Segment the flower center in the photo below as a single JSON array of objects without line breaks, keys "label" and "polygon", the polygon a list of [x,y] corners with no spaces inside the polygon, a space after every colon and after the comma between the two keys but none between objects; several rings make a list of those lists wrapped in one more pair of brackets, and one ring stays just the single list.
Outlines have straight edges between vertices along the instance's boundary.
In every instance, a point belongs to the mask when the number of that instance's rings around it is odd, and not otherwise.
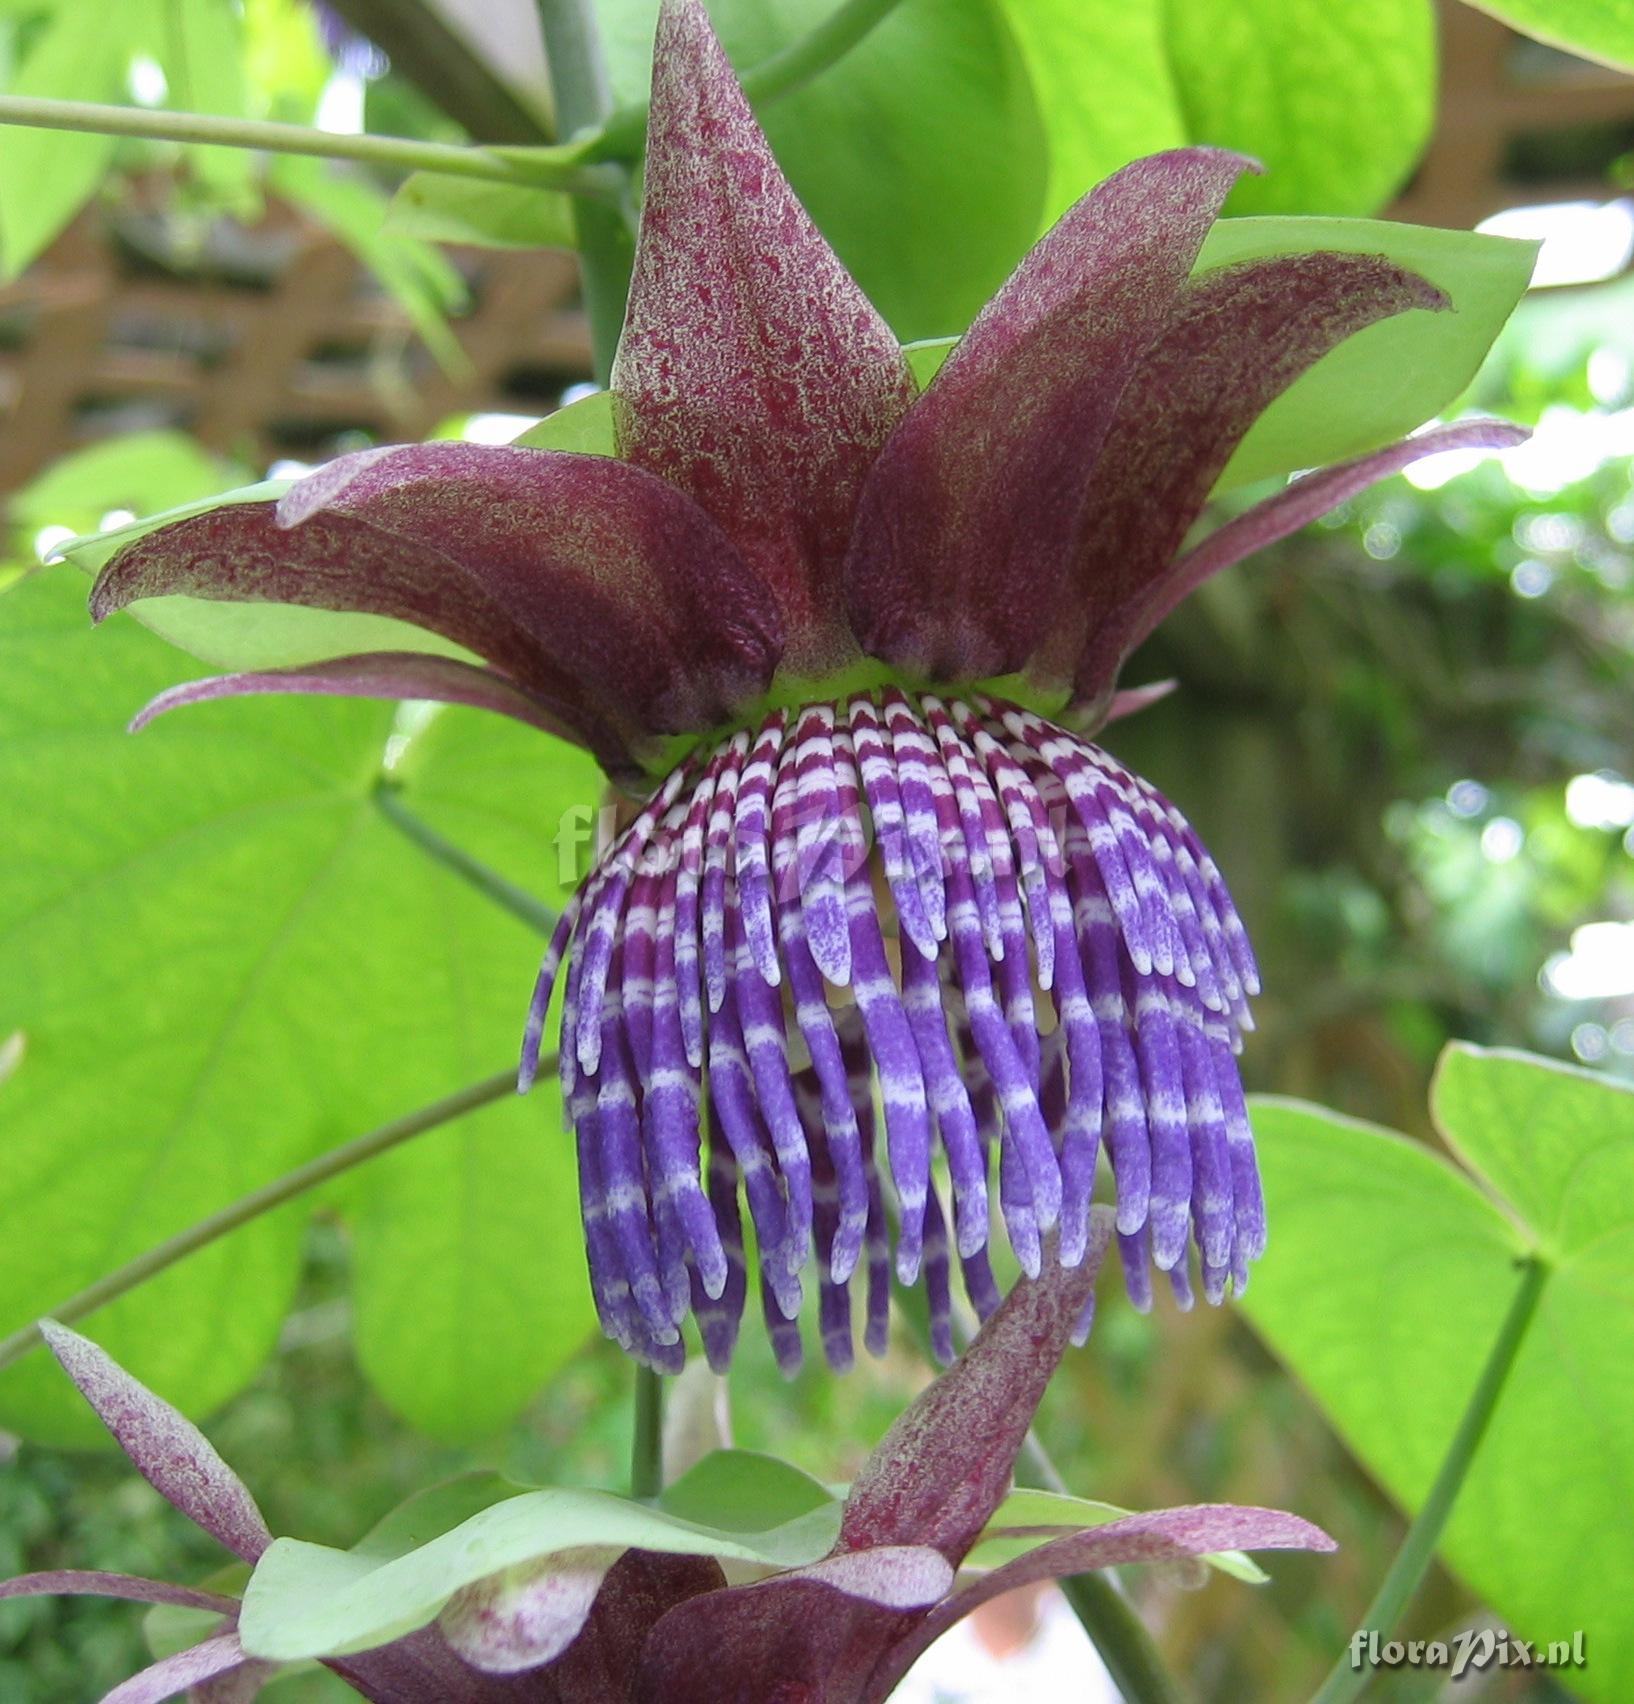
[{"label": "flower center", "polygon": [[712,1365],[729,1360],[748,1286],[740,1201],[747,1203],[768,1327],[784,1367],[798,1366],[804,1277],[815,1263],[823,1350],[836,1367],[851,1362],[850,1278],[866,1274],[866,1342],[883,1348],[891,1259],[903,1284],[925,1275],[938,1353],[950,1355],[951,1260],[983,1318],[999,1300],[987,1252],[995,1170],[998,1213],[1022,1270],[1083,1259],[1099,1156],[1108,1160],[1130,1293],[1144,1306],[1155,1264],[1188,1306],[1193,1241],[1206,1297],[1217,1302],[1264,1247],[1263,1210],[1235,1058],[1258,979],[1247,938],[1213,861],[1173,805],[1097,747],[1015,704],[974,694],[960,700],[885,686],[767,716],[681,762],[591,873],[560,920],[530,1013],[525,1073],[532,1073],[557,972],[566,963],[559,1070],[577,1145],[592,1280],[604,1329],[634,1354],[668,1370],[681,1362],[680,1323],[695,1311]]}]

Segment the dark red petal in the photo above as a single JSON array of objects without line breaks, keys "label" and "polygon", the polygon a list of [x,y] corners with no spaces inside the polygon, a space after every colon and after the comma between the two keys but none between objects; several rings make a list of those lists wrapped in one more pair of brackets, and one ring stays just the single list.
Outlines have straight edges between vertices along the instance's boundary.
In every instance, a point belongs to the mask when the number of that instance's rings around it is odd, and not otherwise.
[{"label": "dark red petal", "polygon": [[541,1678],[554,1685],[560,1704],[602,1704],[603,1700],[629,1699],[649,1629],[670,1609],[702,1594],[723,1589],[726,1583],[719,1564],[713,1558],[659,1554],[631,1549],[612,1567],[582,1632]]},{"label": "dark red petal", "polygon": [[1223,199],[1250,161],[1218,149],[1175,150],[1134,162],[1100,185],[1065,214],[982,312],[926,392],[893,433],[864,490],[846,573],[846,595],[857,638],[869,653],[941,679],[1003,674],[1021,666],[1056,619],[1071,560],[1093,503],[1090,475],[1141,357],[1164,329]]},{"label": "dark red petal", "polygon": [[612,382],[621,455],[686,491],[714,517],[775,595],[788,631],[785,667],[798,675],[825,672],[855,654],[840,611],[840,569],[863,480],[876,454],[912,397],[911,381],[895,338],[842,266],[789,188],[697,0],[665,0],[658,23],[642,217],[629,306]]},{"label": "dark red petal", "polygon": [[528,667],[535,650],[497,600],[445,559],[345,521],[320,518],[294,533],[278,525],[273,503],[232,504],[156,529],[120,551],[101,572],[91,594],[91,613],[97,621],[141,598],[183,595],[230,602],[266,602],[390,616],[443,636],[513,671]]},{"label": "dark red petal", "polygon": [[1200,1505],[1133,1515],[1053,1540],[994,1570],[940,1605],[905,1634],[874,1674],[861,1704],[883,1704],[914,1662],[940,1636],[971,1611],[1007,1591],[1044,1580],[1130,1563],[1183,1559],[1234,1549],[1278,1549],[1335,1550],[1334,1541],[1318,1528],[1294,1515],[1264,1508],[1223,1505]]},{"label": "dark red petal", "polygon": [[900,1544],[930,1544],[958,1565],[1009,1489],[1016,1459],[1035,1410],[1091,1294],[1109,1238],[1109,1221],[1099,1210],[1092,1216],[1089,1248],[1078,1266],[1066,1269],[1049,1260],[1040,1279],[1018,1283],[960,1360],[931,1384],[899,1418],[865,1464],[852,1487],[844,1511],[839,1547],[848,1550]]},{"label": "dark red petal", "polygon": [[[963,1357],[908,1407],[867,1462],[849,1494],[834,1558],[895,1546],[929,1546],[957,1566],[1008,1490],[1017,1454],[1038,1403],[1091,1294],[1110,1236],[1110,1215],[1095,1211],[1088,1251],[1079,1266],[1065,1269],[1051,1260],[1039,1280],[1018,1282]],[[651,1631],[635,1696],[640,1704],[717,1704],[721,1699],[775,1698],[778,1681],[806,1687],[789,1698],[859,1699],[868,1675],[924,1613],[885,1608],[798,1573],[699,1597],[666,1614]],[[734,1691],[722,1691],[722,1663],[728,1653]]]},{"label": "dark red petal", "polygon": [[547,1679],[538,1672],[518,1675],[487,1675],[458,1658],[435,1626],[420,1629],[389,1644],[347,1656],[322,1660],[326,1666],[373,1704],[579,1704],[550,1688]]},{"label": "dark red petal", "polygon": [[1509,448],[1527,440],[1529,430],[1509,422],[1481,419],[1440,427],[1329,468],[1302,476],[1230,521],[1177,560],[1146,587],[1129,630],[1126,650],[1142,642],[1176,606],[1212,575],[1302,528],[1364,489],[1427,456],[1451,450]]},{"label": "dark red petal", "polygon": [[1272,257],[1208,273],[1190,284],[1168,329],[1152,347],[1127,391],[1094,477],[1091,515],[1076,552],[1068,600],[1034,667],[1049,681],[1072,679],[1080,699],[1105,683],[1128,648],[1129,611],[1170,564],[1237,444],[1266,407],[1321,356],[1367,325],[1414,308],[1443,309],[1448,301],[1435,286],[1379,256],[1326,252]]},{"label": "dark red petal", "polygon": [[576,707],[551,705],[494,670],[429,653],[370,652],[287,668],[242,672],[182,683],[156,696],[132,719],[131,732],[138,732],[157,717],[177,708],[223,698],[264,693],[297,693],[389,699],[417,699],[469,705],[507,715],[590,749],[610,771],[632,768],[633,760],[612,730],[586,722]]},{"label": "dark red petal", "polygon": [[27,1574],[0,1582],[0,1600],[30,1596],[95,1596],[174,1606],[235,1615],[241,1606],[238,1599],[215,1593],[119,1573],[87,1570],[53,1570]]},{"label": "dark red petal", "polygon": [[194,1424],[123,1369],[94,1342],[52,1321],[41,1321],[40,1331],[52,1353],[136,1468],[167,1501],[238,1556],[253,1564],[271,1542],[271,1535],[251,1493]]},{"label": "dark red petal", "polygon": [[1174,677],[1115,692],[1098,724],[1103,726],[1139,713],[1168,697],[1178,688],[1178,682]]},{"label": "dark red petal", "polygon": [[248,1661],[235,1631],[210,1638],[163,1658],[107,1693],[101,1704],[161,1704],[211,1680],[243,1667]]},{"label": "dark red petal", "polygon": [[812,1580],[786,1576],[702,1595],[663,1616],[649,1634],[631,1700],[638,1704],[800,1704],[816,1700],[857,1701],[870,1673],[921,1613],[884,1610]]},{"label": "dark red petal", "polygon": [[[428,547],[458,565],[535,644],[553,672],[577,681],[589,702],[625,703],[635,725],[668,733],[711,725],[767,684],[782,652],[782,625],[775,601],[704,512],[664,481],[612,458],[502,446],[431,443],[369,451],[333,462],[293,487],[277,504],[278,521],[297,534],[315,519],[346,517],[414,546]],[[535,680],[509,669],[527,686]]]},{"label": "dark red petal", "polygon": [[372,451],[341,458],[295,485],[277,505],[236,505],[158,529],[117,555],[98,580],[91,605],[97,618],[139,597],[178,593],[235,601],[271,601],[392,616],[435,632],[479,654],[527,690],[590,721],[612,722],[625,734],[684,731],[710,725],[769,681],[781,650],[780,620],[770,597],[706,515],[663,481],[608,458],[495,446],[437,443]]},{"label": "dark red petal", "polygon": [[615,1704],[633,1698],[634,1678],[648,1631],[666,1611],[695,1596],[725,1587],[719,1564],[710,1558],[666,1555],[631,1550],[609,1572],[585,1626],[558,1659],[542,1668],[514,1675],[483,1674],[457,1656],[436,1626],[427,1627],[385,1646],[326,1663],[366,1698],[385,1704]]}]

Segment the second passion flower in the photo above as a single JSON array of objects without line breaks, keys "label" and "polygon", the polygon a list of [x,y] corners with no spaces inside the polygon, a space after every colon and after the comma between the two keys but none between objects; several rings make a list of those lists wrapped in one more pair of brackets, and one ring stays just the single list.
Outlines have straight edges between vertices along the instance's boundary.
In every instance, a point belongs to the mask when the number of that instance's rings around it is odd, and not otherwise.
[{"label": "second passion flower", "polygon": [[1196,272],[1201,244],[1248,160],[1218,149],[1186,148],[1136,161],[1082,198],[1028,255],[921,395],[902,350],[792,194],[696,0],[666,0],[660,15],[635,278],[611,387],[619,456],[439,443],[342,456],[272,502],[237,503],[153,531],[111,560],[92,595],[96,614],[172,593],[391,615],[464,653],[373,652],[184,685],[143,713],[242,692],[304,691],[476,703],[580,743],[644,803],[561,916],[530,1017],[523,1078],[535,1072],[554,986],[563,981],[559,1071],[577,1146],[591,1281],[604,1330],[641,1361],[673,1371],[693,1311],[712,1365],[729,1361],[750,1285],[741,1204],[747,1205],[765,1319],[781,1364],[798,1366],[803,1289],[816,1278],[823,1351],[836,1367],[852,1359],[851,1282],[863,1277],[866,1343],[883,1347],[890,1276],[927,1283],[936,1348],[949,1356],[952,1265],[984,1318],[999,1300],[986,1250],[996,1215],[1024,1271],[1083,1260],[1098,1156],[1109,1158],[1125,1272],[1142,1303],[1155,1265],[1189,1302],[1193,1253],[1207,1299],[1241,1288],[1266,1236],[1236,1057],[1258,977],[1244,931],[1214,863],[1176,808],[1087,737],[1122,708],[1114,690],[1123,659],[1196,584],[1423,454],[1517,441],[1517,429],[1486,420],[1443,428],[1300,478],[1186,548],[1211,489],[1258,415],[1331,348],[1382,318],[1447,306],[1438,288],[1380,255],[1286,253]]}]

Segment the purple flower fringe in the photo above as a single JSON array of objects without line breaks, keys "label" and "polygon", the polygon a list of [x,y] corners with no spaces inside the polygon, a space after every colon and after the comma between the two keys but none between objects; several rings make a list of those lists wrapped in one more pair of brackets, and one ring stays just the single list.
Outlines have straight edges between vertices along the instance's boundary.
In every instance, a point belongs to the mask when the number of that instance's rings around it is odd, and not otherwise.
[{"label": "purple flower fringe", "polygon": [[1191,1244],[1206,1299],[1218,1303],[1264,1249],[1266,1221],[1235,1056],[1260,982],[1246,934],[1214,863],[1186,821],[1161,795],[1098,748],[1025,709],[887,690],[768,719],[687,759],[597,864],[562,917],[538,979],[525,1042],[523,1085],[535,1074],[551,995],[565,963],[559,1073],[576,1140],[590,1277],[603,1330],[637,1359],[671,1372],[685,1359],[680,1326],[693,1311],[712,1367],[729,1363],[748,1294],[744,1202],[769,1336],[785,1372],[800,1366],[803,1284],[814,1266],[822,1351],[837,1370],[853,1361],[852,1278],[864,1280],[864,1344],[878,1354],[885,1345],[890,1279],[926,1282],[936,1352],[951,1359],[951,1266],[983,1319],[1000,1299],[988,1258],[991,1180],[1012,1251],[1024,1272],[1083,1259],[1099,1155],[1107,1155],[1129,1294],[1149,1306],[1151,1267],[1167,1272],[1181,1306],[1192,1305]]}]

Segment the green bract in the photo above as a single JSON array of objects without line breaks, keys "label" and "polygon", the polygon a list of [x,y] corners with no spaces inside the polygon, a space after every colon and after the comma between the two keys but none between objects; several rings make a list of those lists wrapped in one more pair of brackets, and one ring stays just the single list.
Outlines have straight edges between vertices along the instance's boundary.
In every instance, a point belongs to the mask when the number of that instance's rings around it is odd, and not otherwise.
[{"label": "green bract", "polygon": [[240,1626],[245,1648],[251,1655],[281,1661],[359,1651],[388,1642],[433,1621],[457,1591],[495,1574],[575,1549],[636,1547],[666,1554],[695,1555],[780,1569],[809,1565],[828,1553],[839,1531],[840,1506],[829,1504],[781,1525],[750,1531],[686,1521],[662,1509],[597,1491],[542,1489],[497,1502],[416,1546],[379,1539],[349,1552],[284,1538],[276,1541],[258,1564],[246,1591]]}]

